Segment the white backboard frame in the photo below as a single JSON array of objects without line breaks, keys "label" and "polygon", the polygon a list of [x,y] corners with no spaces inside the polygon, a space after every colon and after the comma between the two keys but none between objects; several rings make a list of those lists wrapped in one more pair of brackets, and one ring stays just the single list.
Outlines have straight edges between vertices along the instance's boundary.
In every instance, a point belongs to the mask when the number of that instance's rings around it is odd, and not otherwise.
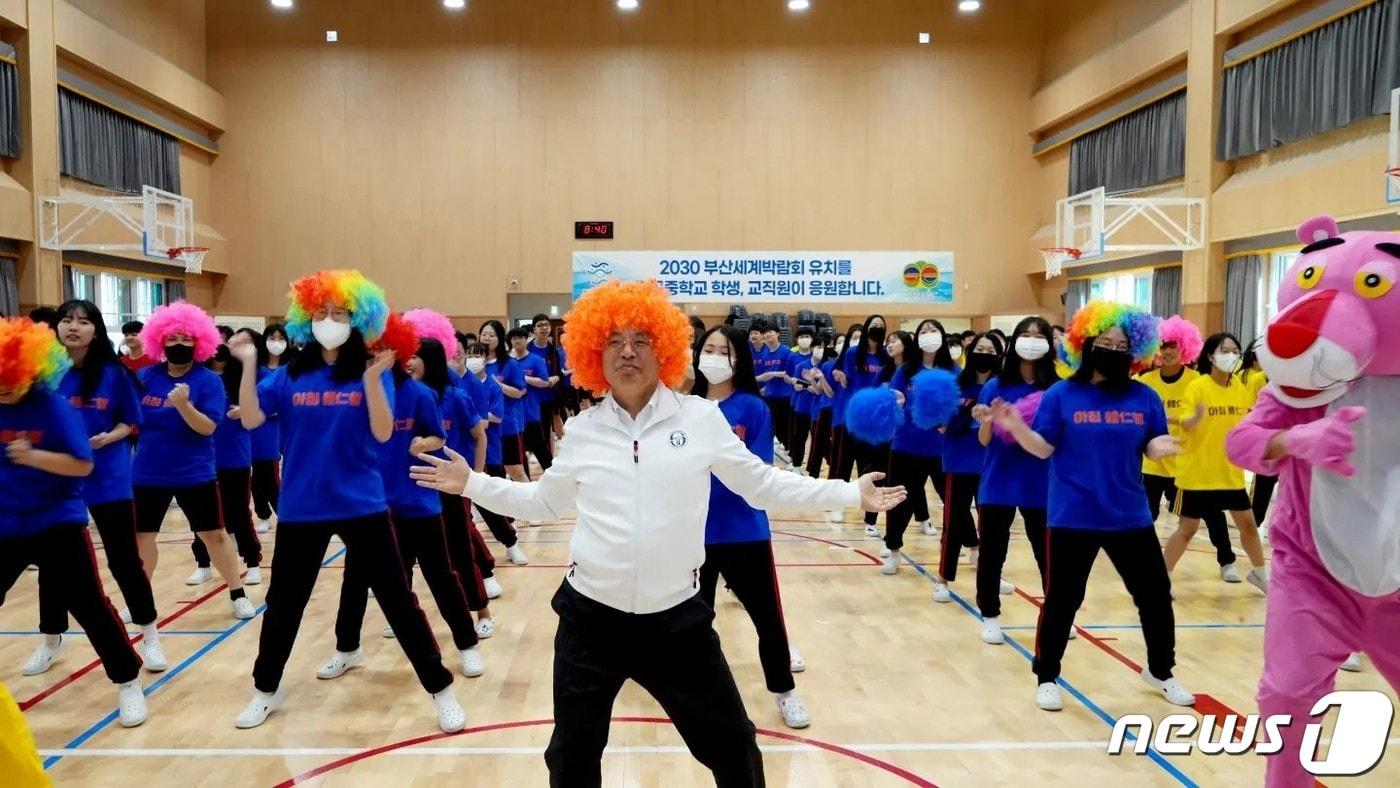
[{"label": "white backboard frame", "polygon": [[[170,248],[196,246],[193,199],[145,185],[141,195],[101,195],[75,194],[41,197],[40,202],[41,246],[48,249],[102,252],[138,252],[148,257],[169,261]],[[130,232],[130,242],[93,242],[88,232],[95,224],[105,219],[115,221],[116,225]]]},{"label": "white backboard frame", "polygon": [[[1199,198],[1111,196],[1101,187],[1059,200],[1057,204],[1056,246],[1081,250],[1079,261],[1100,257],[1110,252],[1139,252],[1184,251],[1203,248],[1206,237],[1205,201]],[[1159,241],[1144,243],[1115,243],[1115,237],[1126,227],[1136,222],[1149,224],[1161,236]]]}]

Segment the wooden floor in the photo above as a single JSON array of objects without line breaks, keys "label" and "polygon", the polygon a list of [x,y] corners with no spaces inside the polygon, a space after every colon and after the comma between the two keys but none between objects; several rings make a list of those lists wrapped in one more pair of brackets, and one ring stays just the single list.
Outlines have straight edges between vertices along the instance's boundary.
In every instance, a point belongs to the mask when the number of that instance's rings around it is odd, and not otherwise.
[{"label": "wooden floor", "polygon": [[[1136,677],[1144,650],[1133,607],[1107,560],[1099,560],[1078,623],[1085,631],[1065,659],[1066,709],[1056,715],[1035,709],[1030,661],[1037,610],[1037,573],[1025,538],[1016,535],[1006,575],[1019,589],[1005,601],[1006,646],[981,644],[969,570],[954,585],[954,603],[933,604],[930,580],[918,563],[936,560],[937,538],[912,533],[905,551],[908,561],[894,578],[879,574],[876,542],[863,537],[860,524],[833,525],[814,514],[775,522],[775,543],[789,632],[809,664],[797,686],[815,722],[801,733],[786,729],[763,682],[752,629],[740,605],[722,592],[717,626],[763,746],[769,784],[798,786],[993,785],[1254,785],[1262,779],[1262,764],[1255,756],[1108,756],[1103,749],[1114,718],[1127,713],[1165,714],[1174,711]],[[453,685],[469,716],[469,729],[454,737],[438,734],[434,713],[395,641],[380,638],[383,616],[372,604],[365,626],[366,666],[330,683],[313,675],[331,651],[333,620],[343,561],[340,544],[332,545],[285,677],[288,705],[257,730],[237,731],[232,722],[248,698],[260,619],[236,622],[218,581],[191,589],[182,583],[192,568],[188,532],[169,530],[164,536],[156,589],[170,669],[159,676],[146,675],[151,717],[145,726],[127,731],[115,724],[115,695],[83,638],[74,639],[49,674],[23,678],[18,669],[37,642],[35,574],[26,572],[0,612],[0,675],[22,706],[58,785],[265,786],[302,782],[332,785],[541,785],[547,781],[541,753],[551,731],[551,645],[556,621],[547,601],[562,577],[571,525],[527,528],[520,538],[533,563],[511,567],[496,544],[505,596],[492,605],[500,626],[483,647],[488,673]],[[1250,586],[1221,583],[1208,545],[1201,540],[1183,562],[1177,578],[1178,677],[1199,696],[1201,713],[1253,712],[1265,599]],[[606,785],[675,786],[712,784],[651,699],[630,684],[618,700],[604,773]],[[1392,755],[1370,774],[1349,784],[1400,785],[1400,759]],[[1366,673],[1339,675],[1339,688],[1389,690],[1368,664]],[[457,656],[419,576],[420,592],[450,664]],[[267,585],[249,589],[259,605]],[[170,527],[185,527],[174,510]]]}]

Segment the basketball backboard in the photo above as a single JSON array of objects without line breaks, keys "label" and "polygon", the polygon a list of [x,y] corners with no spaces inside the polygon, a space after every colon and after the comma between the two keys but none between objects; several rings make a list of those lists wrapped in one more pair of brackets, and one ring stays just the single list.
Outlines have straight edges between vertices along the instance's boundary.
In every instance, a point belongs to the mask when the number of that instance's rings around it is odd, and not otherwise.
[{"label": "basketball backboard", "polygon": [[137,252],[152,258],[170,261],[170,248],[189,247],[196,245],[193,201],[189,198],[145,185],[140,196],[71,193],[59,196],[45,196],[40,199],[41,223],[41,246],[51,249],[102,252]]}]

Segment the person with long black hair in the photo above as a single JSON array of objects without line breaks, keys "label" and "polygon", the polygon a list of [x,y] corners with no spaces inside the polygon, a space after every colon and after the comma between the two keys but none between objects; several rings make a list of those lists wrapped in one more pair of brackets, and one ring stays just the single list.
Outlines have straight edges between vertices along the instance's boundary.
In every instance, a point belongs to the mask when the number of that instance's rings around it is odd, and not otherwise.
[{"label": "person with long black hair", "polygon": [[[257,519],[256,532],[262,534],[270,532],[272,519],[276,514],[280,489],[280,435],[277,418],[270,418],[267,422],[252,433],[252,493],[254,509]],[[281,323],[274,322],[266,326],[255,342],[258,348],[258,363],[261,380],[281,366],[288,356],[289,344],[285,330]]]},{"label": "person with long black hair", "polygon": [[808,440],[812,425],[813,394],[807,374],[816,362],[813,353],[816,331],[809,326],[800,326],[795,333],[796,350],[790,351],[785,372],[790,390],[789,403],[789,434],[786,443],[793,468],[802,470],[806,458]]},{"label": "person with long black hair", "polygon": [[253,676],[256,692],[235,721],[236,728],[258,727],[284,702],[283,673],[332,536],[339,536],[346,546],[346,573],[358,572],[372,591],[425,690],[431,695],[440,729],[451,732],[463,729],[467,717],[451,691],[452,675],[443,665],[436,640],[407,581],[390,520],[381,467],[381,445],[394,437],[392,349],[371,354],[367,343],[379,340],[389,319],[383,291],[356,271],[322,271],[294,282],[286,327],[290,337],[305,346],[288,364],[259,384],[256,379],[256,347],[244,338],[235,337],[232,354],[245,364],[240,389],[240,417],[246,429],[257,429],[269,414],[280,415],[286,463],[278,538]]},{"label": "person with long black hair", "polygon": [[[1251,407],[1258,400],[1259,394],[1269,381],[1258,358],[1257,347],[1260,340],[1256,339],[1245,351],[1239,376],[1251,395]],[[1278,480],[1278,475],[1255,474],[1253,487],[1251,493],[1251,506],[1255,521],[1259,528],[1263,527]]]},{"label": "person with long black hair", "polygon": [[[860,334],[861,340],[848,349],[841,368],[842,376],[837,380],[843,383],[849,397],[866,388],[875,388],[888,381],[894,370],[887,350],[886,322],[882,315],[869,315],[863,325]],[[847,433],[843,442],[843,468],[838,470],[838,478],[847,479],[853,464],[859,477],[875,471],[884,472],[888,470],[889,446],[878,446],[864,442]],[[869,538],[879,538],[875,513],[867,511],[864,515],[865,535]]]},{"label": "person with long black hair", "polygon": [[528,475],[525,470],[526,448],[524,439],[525,421],[525,398],[528,392],[523,367],[511,356],[506,330],[499,320],[490,320],[482,324],[479,330],[480,342],[488,347],[486,370],[500,386],[504,397],[504,415],[502,423],[502,443],[504,468],[510,479],[517,481],[528,481]]},{"label": "person with long black hair", "polygon": [[[828,475],[828,479],[849,480],[855,463],[853,439],[848,436],[845,427],[846,406],[852,393],[844,370],[847,358],[856,346],[863,346],[863,325],[854,324],[849,327],[844,337],[837,339],[836,353],[829,370],[825,374],[833,392],[832,429]],[[830,522],[837,523],[843,522],[844,512],[832,511],[829,515]]]},{"label": "person with long black hair", "polygon": [[822,463],[830,461],[832,438],[832,426],[835,394],[830,377],[836,361],[835,340],[828,336],[824,341],[813,346],[810,366],[801,371],[812,394],[810,415],[811,427],[811,447],[807,462],[807,475],[816,478],[820,476]]},{"label": "person with long black hair", "polygon": [[[477,343],[468,348],[466,361],[468,374],[476,382],[481,399],[476,402],[478,410],[488,415],[486,464],[483,469],[473,469],[500,478],[507,478],[507,470],[504,464],[506,440],[502,434],[509,419],[504,388],[489,372],[489,361],[492,351],[485,343]],[[509,519],[484,507],[477,507],[492,534],[507,550],[507,555],[512,564],[523,565],[528,563],[528,558],[518,543],[518,534]],[[499,587],[493,573],[494,562],[482,541],[476,543],[479,566],[488,590],[494,596],[499,596]]]},{"label": "person with long black hair", "polygon": [[[82,481],[83,501],[101,537],[108,567],[126,603],[124,617],[141,628],[142,663],[149,672],[160,672],[168,666],[156,626],[157,614],[150,580],[144,572],[138,548],[131,478],[131,453],[127,438],[141,422],[138,396],[130,375],[121,364],[109,338],[102,312],[93,302],[72,299],[58,307],[57,336],[72,364],[59,381],[55,393],[75,408],[82,418],[93,455],[93,472]],[[62,591],[41,576],[39,587],[39,628],[45,637],[21,669],[22,675],[38,675],[49,670],[63,644],[70,620]]]},{"label": "person with long black hair", "polygon": [[522,327],[509,330],[510,358],[520,367],[526,386],[526,395],[522,400],[522,413],[523,425],[522,436],[527,452],[534,455],[542,470],[547,470],[552,463],[552,448],[551,431],[544,419],[546,410],[545,398],[551,395],[559,377],[550,373],[545,359],[528,351],[531,334]]}]

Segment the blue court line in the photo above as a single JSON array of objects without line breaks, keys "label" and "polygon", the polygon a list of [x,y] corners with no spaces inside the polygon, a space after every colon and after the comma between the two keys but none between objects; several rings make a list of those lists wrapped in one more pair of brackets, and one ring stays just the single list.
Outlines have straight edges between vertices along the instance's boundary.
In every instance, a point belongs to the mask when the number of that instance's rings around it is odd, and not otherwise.
[{"label": "blue court line", "polygon": [[[182,672],[200,660],[216,647],[257,618],[267,609],[265,603],[257,608],[253,618],[240,620],[225,630],[219,632],[217,636],[183,661],[161,674],[159,678],[144,688],[144,694],[149,698],[175,676]],[[61,749],[66,751],[81,747],[84,743],[116,721],[119,713],[114,709],[92,726],[80,734]],[[342,547],[323,561],[321,567],[326,567],[338,559],[346,552],[346,548]],[[52,768],[63,756],[54,755],[46,759],[43,765],[45,770]]]},{"label": "blue court line", "polygon": [[[1056,682],[1111,728],[1115,726],[1115,720],[1087,696],[1062,677]],[[1187,788],[1200,788],[1197,784],[1189,778],[1155,749],[1149,746],[1147,754],[1150,758]],[[967,612],[980,621],[982,617],[978,610],[950,588],[951,597]],[[1008,635],[1004,641],[1029,661],[1033,662],[1033,654]],[[901,552],[901,556],[932,583],[936,585],[937,581],[921,566],[915,563]],[[1136,741],[1136,736],[1125,731],[1126,738]]]},{"label": "blue court line", "polygon": [[[1264,628],[1264,623],[1203,623],[1185,624],[1179,622],[1175,624],[1175,629],[1241,629]],[[1122,624],[1077,625],[1080,629],[1093,630],[1114,630],[1141,629],[1140,623]],[[1032,625],[1018,625],[1016,626],[1003,626],[1002,630],[1028,630],[1033,631],[1037,628]]]},{"label": "blue court line", "polygon": [[[222,634],[226,630],[181,630],[175,629],[171,630],[160,628],[159,632],[161,636],[214,636]],[[46,634],[36,630],[0,630],[0,636],[10,636],[27,637],[40,636]],[[86,636],[86,632],[81,630],[71,630],[64,635],[81,636]],[[131,638],[141,634],[141,632],[128,630],[126,634]]]}]

